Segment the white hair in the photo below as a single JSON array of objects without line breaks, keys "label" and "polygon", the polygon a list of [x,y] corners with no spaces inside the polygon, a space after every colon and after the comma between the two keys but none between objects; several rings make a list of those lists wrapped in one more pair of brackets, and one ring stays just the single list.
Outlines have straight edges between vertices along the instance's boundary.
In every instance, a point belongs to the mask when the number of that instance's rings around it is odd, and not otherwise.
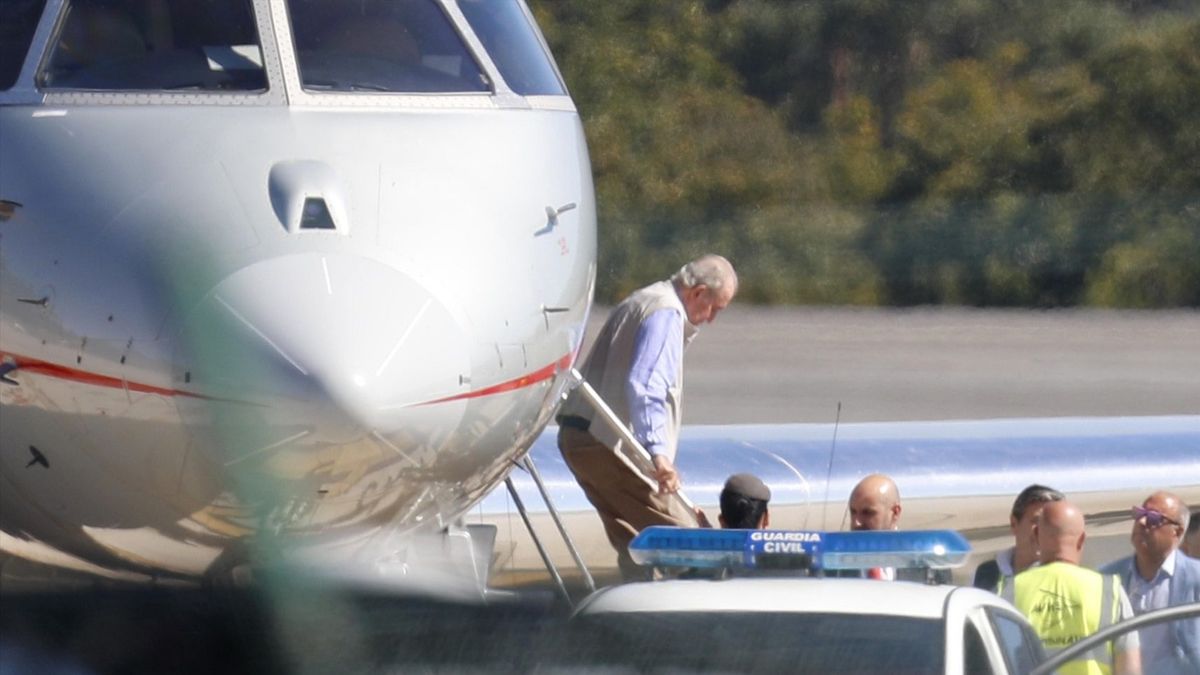
[{"label": "white hair", "polygon": [[703,285],[714,291],[719,291],[727,287],[735,294],[739,282],[736,273],[728,260],[718,254],[706,254],[686,264],[671,277],[672,281],[685,288],[691,288],[698,285]]}]

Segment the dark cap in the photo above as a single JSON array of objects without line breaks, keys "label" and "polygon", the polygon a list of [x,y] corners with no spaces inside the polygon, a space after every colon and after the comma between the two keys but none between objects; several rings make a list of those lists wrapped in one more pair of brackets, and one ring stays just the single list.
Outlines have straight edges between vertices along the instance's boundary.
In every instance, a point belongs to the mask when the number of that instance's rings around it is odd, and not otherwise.
[{"label": "dark cap", "polygon": [[725,483],[722,493],[730,493],[765,502],[769,501],[771,496],[769,488],[755,475],[747,473],[741,473],[731,476]]}]

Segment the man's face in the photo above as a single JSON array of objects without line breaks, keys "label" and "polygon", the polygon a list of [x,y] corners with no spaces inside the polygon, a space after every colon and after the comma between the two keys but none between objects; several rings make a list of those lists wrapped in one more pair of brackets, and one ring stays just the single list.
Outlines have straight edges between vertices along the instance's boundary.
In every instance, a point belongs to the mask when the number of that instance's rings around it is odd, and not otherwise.
[{"label": "man's face", "polygon": [[[1150,518],[1140,517],[1134,521],[1131,537],[1131,542],[1136,550],[1153,558],[1164,558],[1182,542],[1183,528],[1172,522],[1164,521],[1156,527],[1151,527]],[[1142,508],[1159,512],[1173,521],[1178,521],[1177,502],[1169,496],[1155,494],[1143,502]]]},{"label": "man's face", "polygon": [[851,529],[857,531],[890,530],[894,529],[899,510],[899,504],[888,505],[883,495],[875,494],[854,494],[849,502]]},{"label": "man's face", "polygon": [[1034,534],[1034,527],[1040,517],[1045,506],[1045,502],[1035,502],[1026,507],[1020,520],[1010,520],[1010,524],[1016,545],[1020,550],[1029,547],[1036,547],[1036,542]]},{"label": "man's face", "polygon": [[718,313],[729,305],[732,299],[732,294],[726,291],[712,291],[707,285],[699,284],[685,290],[683,294],[683,301],[687,314],[688,321],[692,324],[697,326],[712,322],[716,317]]}]

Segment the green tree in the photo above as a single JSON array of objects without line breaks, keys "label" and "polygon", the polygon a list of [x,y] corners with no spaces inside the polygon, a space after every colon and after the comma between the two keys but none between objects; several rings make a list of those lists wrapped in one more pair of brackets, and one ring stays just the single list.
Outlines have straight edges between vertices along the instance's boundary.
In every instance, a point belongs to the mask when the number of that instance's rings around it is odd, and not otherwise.
[{"label": "green tree", "polygon": [[[638,0],[618,0],[600,3],[569,2],[538,4],[539,21],[558,58],[584,120],[592,155],[599,211],[601,263],[598,296],[610,300],[667,271],[690,255],[730,241],[729,233],[737,231],[740,214],[794,200],[794,194],[814,189],[813,169],[806,169],[797,140],[788,133],[779,115],[758,99],[743,93],[736,72],[718,59],[712,48],[716,27],[702,2],[645,3]],[[568,30],[582,24],[587,30]]]},{"label": "green tree", "polygon": [[599,298],[609,301],[706,249],[728,253],[742,272],[743,297],[762,302],[789,302],[1057,306],[1084,303],[1136,306],[1200,305],[1200,282],[1195,271],[1200,161],[1200,7],[1182,0],[1011,0],[813,1],[739,0],[607,0],[531,0],[584,120],[595,171],[600,223]]}]

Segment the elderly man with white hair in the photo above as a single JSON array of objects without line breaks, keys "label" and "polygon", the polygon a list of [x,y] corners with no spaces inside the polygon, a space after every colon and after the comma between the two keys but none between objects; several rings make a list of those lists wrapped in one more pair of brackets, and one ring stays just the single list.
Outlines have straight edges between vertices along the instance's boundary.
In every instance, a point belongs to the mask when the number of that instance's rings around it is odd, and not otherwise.
[{"label": "elderly man with white hair", "polygon": [[697,516],[674,504],[669,494],[679,490],[681,481],[674,463],[681,420],[683,352],[702,324],[711,322],[732,300],[739,284],[732,265],[720,255],[708,254],[687,263],[672,277],[637,290],[613,309],[580,369],[585,378],[629,428],[653,458],[657,491],[619,454],[621,440],[577,393],[567,399],[556,418],[560,427],[558,443],[564,459],[602,520],[609,540],[618,553],[618,564],[625,579],[643,575],[629,556],[628,545],[640,530],[653,525],[697,526]]}]

